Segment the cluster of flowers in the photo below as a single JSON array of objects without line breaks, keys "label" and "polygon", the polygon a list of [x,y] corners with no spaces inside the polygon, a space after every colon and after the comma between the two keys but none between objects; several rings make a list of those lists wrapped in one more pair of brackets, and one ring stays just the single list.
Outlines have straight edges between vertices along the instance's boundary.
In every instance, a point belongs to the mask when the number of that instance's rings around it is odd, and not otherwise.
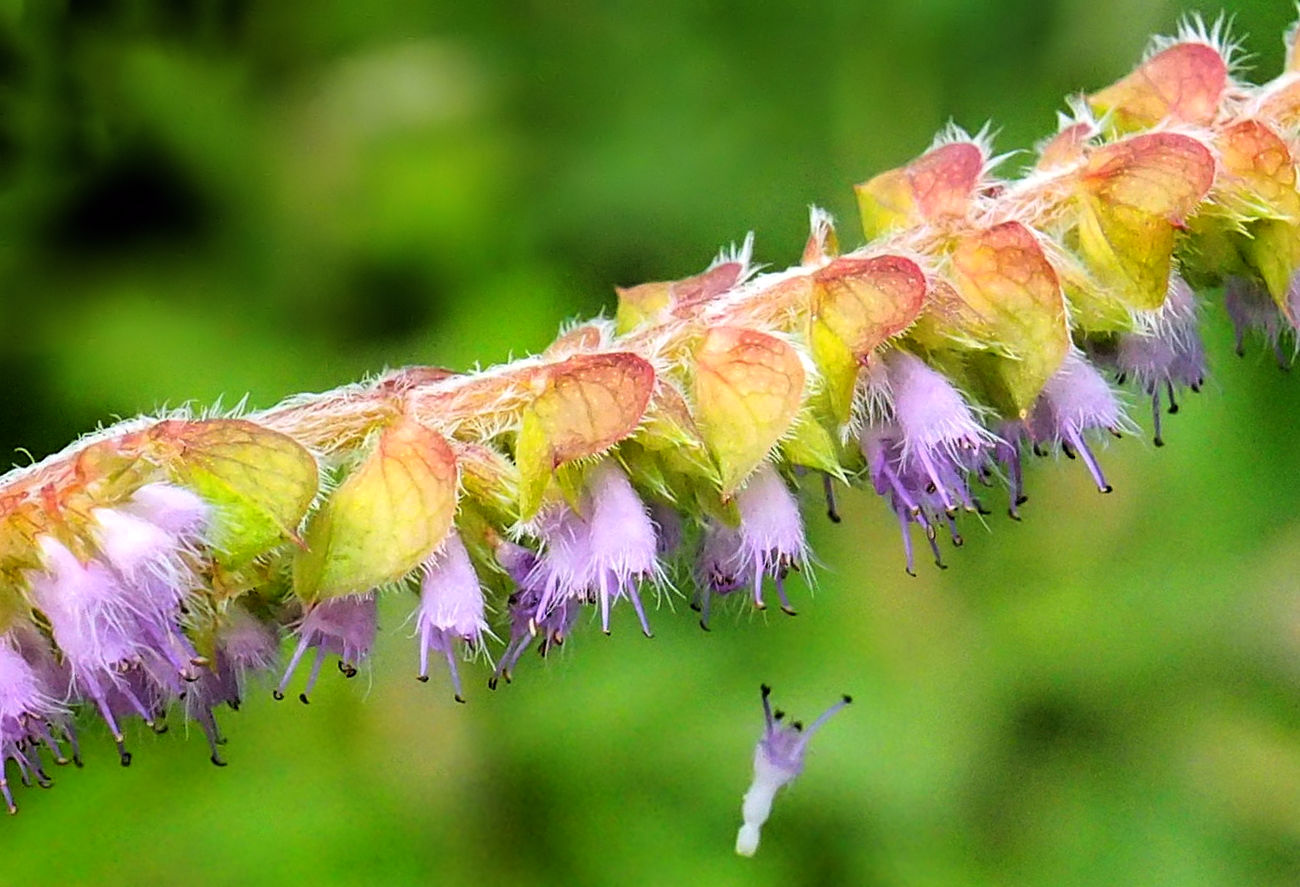
[{"label": "cluster of flowers", "polygon": [[[587,611],[609,632],[613,607],[626,600],[647,637],[652,633],[643,595],[671,588],[674,563],[685,561],[704,628],[717,598],[733,595],[763,610],[770,591],[793,614],[785,579],[809,563],[798,480],[819,475],[832,520],[836,483],[869,482],[899,520],[907,572],[914,573],[914,524],[941,567],[940,532],[959,545],[961,512],[990,513],[975,491],[1005,481],[1011,517],[1025,504],[1023,457],[1058,452],[1081,460],[1102,492],[1111,490],[1094,451],[1099,438],[1131,429],[1112,384],[1133,383],[1151,399],[1157,445],[1181,389],[1199,390],[1207,373],[1194,289],[1220,286],[1239,341],[1260,332],[1283,361],[1300,317],[1300,199],[1291,140],[1300,124],[1300,64],[1267,85],[1250,87],[1233,78],[1233,48],[1218,30],[1194,24],[1156,45],[1135,74],[1077,103],[1024,178],[1000,181],[986,138],[949,130],[921,159],[857,186],[867,246],[841,256],[831,219],[816,209],[801,264],[782,272],[758,274],[749,239],[693,278],[620,289],[618,316],[570,328],[544,354],[470,375],[416,367],[239,418],[170,416],[115,425],[36,465],[0,476],[0,759],[25,782],[49,783],[41,757],[76,762],[75,709],[96,710],[128,763],[122,723],[136,716],[158,731],[176,704],[203,728],[220,765],[215,707],[238,707],[246,675],[276,667],[282,634],[294,647],[274,694],[283,699],[305,659],[311,663],[298,698],[306,703],[327,660],[352,677],[376,640],[376,594],[389,587],[415,589],[420,680],[429,679],[430,653],[445,658],[456,700],[465,698],[457,661],[493,642],[489,601],[504,602],[503,643],[490,684],[509,679],[530,646],[544,654],[564,642]],[[799,770],[806,740],[778,727],[771,711],[739,847],[751,850],[773,792]],[[10,784],[0,772],[0,796],[15,810]]]}]

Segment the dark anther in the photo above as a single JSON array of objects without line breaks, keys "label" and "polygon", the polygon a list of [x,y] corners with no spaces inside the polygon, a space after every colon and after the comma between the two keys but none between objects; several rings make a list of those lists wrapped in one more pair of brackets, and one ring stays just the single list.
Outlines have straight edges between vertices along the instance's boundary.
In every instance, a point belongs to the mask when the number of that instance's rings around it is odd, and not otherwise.
[{"label": "dark anther", "polygon": [[1157,447],[1162,447],[1166,444],[1160,435],[1155,435],[1153,441],[1154,445]]},{"label": "dark anther", "polygon": [[494,691],[497,689],[498,681],[495,676],[488,679],[487,684],[488,688]]},{"label": "dark anther", "polygon": [[1106,494],[1113,492],[1113,487],[1107,483],[1100,491],[1101,493]]},{"label": "dark anther", "polygon": [[848,694],[844,694],[842,697],[843,702],[850,705],[853,701],[853,697]]},{"label": "dark anther", "polygon": [[797,612],[791,607],[783,604],[780,609],[787,615],[792,616],[796,616]]},{"label": "dark anther", "polygon": [[285,697],[283,693],[280,690],[276,689],[272,691],[273,698],[278,701],[282,701]]},{"label": "dark anther", "polygon": [[774,711],[773,716],[774,720],[778,721],[782,720],[785,716],[785,711],[778,709]]},{"label": "dark anther", "polygon": [[1076,459],[1076,453],[1068,442],[1062,442],[1061,447],[1062,451],[1066,457],[1072,460]]},{"label": "dark anther", "polygon": [[761,684],[760,688],[761,694],[764,698],[768,697],[770,694],[772,689],[769,685],[765,684]]},{"label": "dark anther", "polygon": [[428,675],[417,675],[417,680],[422,683],[428,683],[429,679]]},{"label": "dark anther", "polygon": [[210,758],[212,764],[218,767],[226,767],[228,764],[215,753],[213,753]]},{"label": "dark anther", "polygon": [[467,703],[466,702],[465,698],[459,694],[454,694],[454,700],[458,703],[463,704]]},{"label": "dark anther", "polygon": [[298,698],[301,703],[305,705],[311,704],[306,691],[299,694]]},{"label": "dark anther", "polygon": [[796,731],[802,731],[803,727],[803,723],[800,721],[795,721],[791,724]]}]

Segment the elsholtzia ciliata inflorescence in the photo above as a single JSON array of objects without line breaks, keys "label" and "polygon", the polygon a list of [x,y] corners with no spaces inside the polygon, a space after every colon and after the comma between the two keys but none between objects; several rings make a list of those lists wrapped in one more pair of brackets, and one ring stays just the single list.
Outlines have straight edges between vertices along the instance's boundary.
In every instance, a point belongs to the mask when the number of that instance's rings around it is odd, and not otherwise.
[{"label": "elsholtzia ciliata inflorescence", "polygon": [[[104,720],[125,764],[130,721],[158,727],[177,704],[210,738],[212,761],[221,763],[216,708],[238,707],[248,674],[275,673],[276,695],[308,698],[323,675],[354,675],[375,644],[377,595],[407,594],[413,615],[412,673],[465,697],[462,656],[495,659],[491,687],[513,679],[530,647],[545,653],[594,623],[609,631],[611,610],[630,608],[650,636],[665,592],[690,596],[705,628],[718,605],[795,610],[799,588],[789,579],[810,565],[801,504],[821,498],[833,519],[838,484],[874,489],[903,534],[899,565],[912,573],[919,540],[942,567],[940,540],[960,544],[964,512],[1024,514],[1027,454],[1064,452],[1108,492],[1100,441],[1132,429],[1112,386],[1128,384],[1149,401],[1157,422],[1206,377],[1197,292],[1220,287],[1241,348],[1260,341],[1287,362],[1300,320],[1300,205],[1293,140],[1300,125],[1300,61],[1289,51],[1286,72],[1260,87],[1239,82],[1223,31],[1194,24],[1155,44],[1134,75],[1075,101],[1022,176],[1002,178],[988,139],[949,128],[921,158],[856,186],[866,245],[843,254],[830,216],[815,208],[801,263],[782,272],[758,273],[750,237],[692,278],[619,289],[617,316],[570,327],[542,354],[476,373],[413,367],[239,417],[178,414],[133,420],[96,432],[51,458],[0,477],[0,744],[7,775],[47,785],[50,765],[79,760],[74,723],[90,716]],[[794,776],[803,755],[771,721],[763,793]],[[754,800],[741,846],[752,849],[766,807]],[[0,797],[16,810],[11,784],[0,778]],[[694,589],[672,589],[672,576],[691,576]]]}]

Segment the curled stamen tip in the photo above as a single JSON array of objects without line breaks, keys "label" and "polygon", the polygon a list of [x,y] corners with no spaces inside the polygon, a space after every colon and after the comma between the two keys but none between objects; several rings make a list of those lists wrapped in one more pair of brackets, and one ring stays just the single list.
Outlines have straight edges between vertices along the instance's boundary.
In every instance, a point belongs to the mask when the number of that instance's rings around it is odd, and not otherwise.
[{"label": "curled stamen tip", "polygon": [[309,698],[306,692],[303,692],[299,694],[298,698],[301,703],[305,705],[311,704]]},{"label": "curled stamen tip", "polygon": [[760,601],[756,601],[754,605],[756,610],[762,611],[766,610],[767,606],[764,602]]},{"label": "curled stamen tip", "polygon": [[416,676],[417,681],[423,683],[427,683],[429,680],[429,676],[426,674],[421,674]]},{"label": "curled stamen tip", "polygon": [[611,630],[607,628],[602,628],[602,633],[607,637],[611,636],[612,634]]},{"label": "curled stamen tip", "polygon": [[785,716],[785,711],[778,709],[773,712],[773,719],[777,721],[782,720]]},{"label": "curled stamen tip", "polygon": [[1180,408],[1178,404],[1175,403],[1170,405],[1167,411],[1168,415],[1174,415],[1178,413]]},{"label": "curled stamen tip", "polygon": [[1016,497],[1015,505],[1019,506],[1024,505],[1029,501],[1027,495],[1020,495]]},{"label": "curled stamen tip", "polygon": [[168,725],[164,723],[154,723],[149,726],[156,735],[162,735],[167,733],[169,729]]},{"label": "curled stamen tip", "polygon": [[487,683],[488,689],[495,691],[497,688],[498,683],[497,678],[493,677],[488,679]]},{"label": "curled stamen tip", "polygon": [[773,689],[768,685],[764,683],[760,685],[760,691],[762,696],[766,697],[770,695]]},{"label": "curled stamen tip", "polygon": [[1164,447],[1165,443],[1161,436],[1158,435],[1153,438],[1153,442],[1156,447]]},{"label": "curled stamen tip", "polygon": [[706,632],[711,632],[711,629],[705,620],[699,620],[699,625],[702,630]]},{"label": "curled stamen tip", "polygon": [[212,764],[218,767],[227,767],[227,762],[222,759],[215,753],[209,758]]},{"label": "curled stamen tip", "polygon": [[643,634],[645,638],[650,639],[654,638],[654,633],[651,631],[643,628]]},{"label": "curled stamen tip", "polygon": [[1018,522],[1022,520],[1021,515],[1016,512],[1013,508],[1008,508],[1008,516],[1012,519]]},{"label": "curled stamen tip", "polygon": [[277,701],[282,701],[285,697],[284,693],[280,689],[276,689],[272,691],[273,698]]},{"label": "curled stamen tip", "polygon": [[781,608],[782,612],[789,616],[798,616],[797,611],[790,606],[782,605]]},{"label": "curled stamen tip", "polygon": [[905,567],[905,573],[913,578],[917,578],[917,573],[913,569],[909,567]]},{"label": "curled stamen tip", "polygon": [[457,703],[464,704],[466,703],[466,699],[460,694],[455,694],[454,699]]},{"label": "curled stamen tip", "polygon": [[1113,492],[1113,486],[1109,484],[1105,484],[1105,485],[1099,488],[1100,492],[1104,494],[1109,494]]},{"label": "curled stamen tip", "polygon": [[853,700],[852,696],[848,694],[842,694],[842,701],[846,704],[852,704]]},{"label": "curled stamen tip", "polygon": [[842,522],[842,516],[836,511],[832,509],[828,509],[827,516],[832,523],[839,524]]},{"label": "curled stamen tip", "polygon": [[804,724],[800,721],[792,721],[792,727],[797,731],[802,731]]},{"label": "curled stamen tip", "polygon": [[956,547],[962,547],[964,544],[964,537],[958,534],[952,536],[952,544]]},{"label": "curled stamen tip", "polygon": [[697,603],[693,601],[689,605],[690,609],[696,612],[701,612],[701,606]]}]

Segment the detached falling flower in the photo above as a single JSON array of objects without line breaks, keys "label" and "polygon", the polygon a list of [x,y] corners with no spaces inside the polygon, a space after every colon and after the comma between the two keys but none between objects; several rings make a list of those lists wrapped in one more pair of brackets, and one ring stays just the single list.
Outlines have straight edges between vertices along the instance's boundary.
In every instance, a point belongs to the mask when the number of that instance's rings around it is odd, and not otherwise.
[{"label": "detached falling flower", "polygon": [[758,848],[762,826],[768,818],[775,794],[802,772],[808,745],[812,737],[832,716],[853,701],[847,694],[804,729],[802,722],[794,721],[787,726],[783,724],[784,712],[772,710],[769,698],[772,688],[763,684],[761,692],[764,715],[764,731],[755,749],[753,780],[742,801],[742,823],[736,839],[736,853],[743,856],[752,856]]}]

